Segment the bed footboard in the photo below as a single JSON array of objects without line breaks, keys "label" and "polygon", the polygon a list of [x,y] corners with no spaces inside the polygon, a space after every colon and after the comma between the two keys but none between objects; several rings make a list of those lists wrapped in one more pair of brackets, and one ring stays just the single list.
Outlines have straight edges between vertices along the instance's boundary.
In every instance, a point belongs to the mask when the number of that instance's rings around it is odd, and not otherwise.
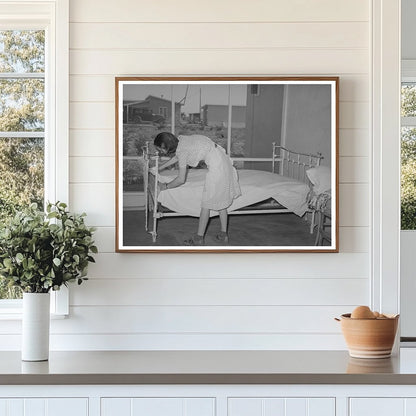
[{"label": "bed footboard", "polygon": [[[145,206],[145,229],[150,235],[151,233],[153,243],[155,243],[157,238],[157,219],[161,216],[158,210],[158,195],[159,189],[158,185],[159,179],[159,160],[160,158],[158,152],[152,155],[149,154],[149,145],[148,141],[144,147],[143,145],[144,171],[143,170],[144,184]],[[149,215],[152,211],[152,229],[149,231]]]}]

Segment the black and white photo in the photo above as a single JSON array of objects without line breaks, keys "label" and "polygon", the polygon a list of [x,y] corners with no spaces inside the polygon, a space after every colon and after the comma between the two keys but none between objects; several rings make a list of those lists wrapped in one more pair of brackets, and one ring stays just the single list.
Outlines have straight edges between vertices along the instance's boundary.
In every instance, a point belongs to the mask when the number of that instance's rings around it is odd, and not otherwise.
[{"label": "black and white photo", "polygon": [[121,252],[252,252],[299,251],[338,252],[338,223],[337,212],[338,190],[338,77],[306,78],[253,77],[157,78],[116,78],[116,148],[117,152],[116,175],[116,236],[117,250]]}]

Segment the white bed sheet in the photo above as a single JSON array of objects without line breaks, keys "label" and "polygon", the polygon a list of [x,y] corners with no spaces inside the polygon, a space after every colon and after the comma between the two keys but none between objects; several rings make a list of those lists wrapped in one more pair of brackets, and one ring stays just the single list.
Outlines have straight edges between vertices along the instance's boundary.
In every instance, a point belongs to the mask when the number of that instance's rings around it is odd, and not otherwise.
[{"label": "white bed sheet", "polygon": [[[234,200],[232,204],[228,209],[228,212],[235,211],[247,206],[272,198],[299,216],[303,216],[307,209],[307,196],[309,188],[305,183],[273,173],[257,170],[244,170],[238,170],[239,181],[242,195]],[[205,169],[189,169],[186,183],[179,187],[159,192],[158,201],[167,208],[178,213],[195,217],[199,217],[201,205],[202,194],[206,171]],[[177,171],[172,170],[170,171],[161,171],[159,178],[160,182],[168,183],[177,176]],[[211,216],[217,215],[216,211],[211,211]]]}]

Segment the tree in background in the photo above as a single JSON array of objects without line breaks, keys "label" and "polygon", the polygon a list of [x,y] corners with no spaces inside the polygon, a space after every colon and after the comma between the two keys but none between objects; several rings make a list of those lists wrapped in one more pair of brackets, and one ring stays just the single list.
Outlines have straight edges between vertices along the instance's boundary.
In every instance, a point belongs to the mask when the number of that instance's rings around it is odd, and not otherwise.
[{"label": "tree in background", "polygon": [[[43,138],[0,138],[0,219],[12,215],[14,210],[33,202],[43,205],[44,171],[44,158],[43,154],[44,142]],[[44,131],[44,80],[37,78],[8,78],[0,80],[0,132]],[[44,31],[0,31],[0,73],[44,73],[45,64],[45,35]]]},{"label": "tree in background", "polygon": [[[406,230],[411,230],[416,229],[416,128],[403,127],[401,137],[401,229]],[[403,84],[401,92],[401,117],[416,117],[416,87],[412,84]]]},{"label": "tree in background", "polygon": [[416,129],[412,128],[402,129],[401,150],[401,229],[406,230],[411,230],[416,229]]},{"label": "tree in background", "polygon": [[[43,207],[44,200],[44,138],[20,138],[1,137],[0,142],[0,227],[6,217],[13,215],[15,211],[34,202]],[[0,79],[0,132],[4,133],[11,132],[35,132],[44,131],[44,80],[40,77],[14,78],[8,77]],[[14,31],[6,30],[0,32],[0,73],[43,73],[45,69],[45,31]],[[19,297],[19,293],[5,285],[4,281],[0,277],[0,298],[12,298]]]}]

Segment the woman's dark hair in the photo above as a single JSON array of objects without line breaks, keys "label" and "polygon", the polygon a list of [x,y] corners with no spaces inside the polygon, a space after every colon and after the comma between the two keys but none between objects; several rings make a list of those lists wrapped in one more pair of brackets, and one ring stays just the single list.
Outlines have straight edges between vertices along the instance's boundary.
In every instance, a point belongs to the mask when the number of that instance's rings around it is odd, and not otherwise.
[{"label": "woman's dark hair", "polygon": [[178,140],[176,136],[171,133],[167,132],[161,132],[155,137],[154,141],[154,145],[158,147],[160,147],[166,149],[167,153],[170,154],[175,153],[178,145]]}]

